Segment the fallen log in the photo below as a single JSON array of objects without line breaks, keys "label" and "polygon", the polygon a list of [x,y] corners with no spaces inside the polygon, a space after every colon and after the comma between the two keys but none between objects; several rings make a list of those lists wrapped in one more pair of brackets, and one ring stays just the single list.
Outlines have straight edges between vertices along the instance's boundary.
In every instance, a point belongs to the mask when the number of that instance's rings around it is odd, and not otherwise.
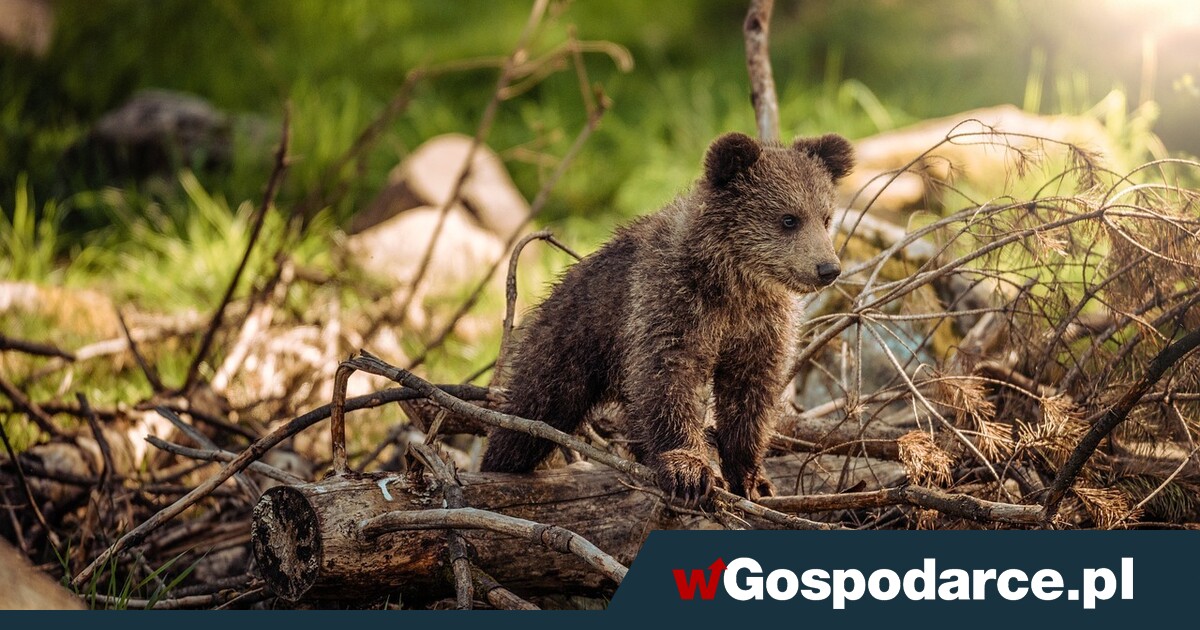
[{"label": "fallen log", "polygon": [[[429,477],[391,473],[349,474],[311,484],[275,487],[265,493],[255,509],[251,537],[258,568],[269,589],[287,600],[357,600],[398,592],[404,597],[439,598],[454,593],[446,544],[448,529],[417,529],[372,534],[368,521],[389,513],[445,509],[443,490]],[[579,536],[627,567],[652,529],[707,529],[723,527],[717,515],[700,512],[679,513],[667,505],[656,490],[615,471],[585,463],[528,475],[460,473],[464,505],[549,526],[542,535],[542,545],[487,529],[457,529],[473,552],[473,562],[505,587],[523,596],[554,593],[590,595],[610,593],[615,583],[575,554],[556,553],[542,547],[562,529]],[[903,468],[896,463],[856,457],[844,471],[845,458],[833,456],[811,457],[788,456],[768,459],[768,472],[781,491],[832,492],[857,483],[873,488],[894,484],[904,478]],[[446,528],[463,526],[461,520],[444,524]]]},{"label": "fallen log", "polygon": [[[855,170],[839,186],[843,199],[852,199],[859,210],[873,200],[872,211],[898,216],[905,209],[924,206],[939,193],[928,181],[964,180],[981,187],[998,181],[997,174],[1012,172],[1019,153],[1040,155],[1056,142],[1071,143],[1102,155],[1116,155],[1111,140],[1097,120],[1081,116],[1044,116],[1027,113],[1012,105],[1002,105],[957,113],[943,118],[929,120],[857,140],[855,144],[857,163]],[[908,171],[895,175],[895,171],[908,167]]]}]

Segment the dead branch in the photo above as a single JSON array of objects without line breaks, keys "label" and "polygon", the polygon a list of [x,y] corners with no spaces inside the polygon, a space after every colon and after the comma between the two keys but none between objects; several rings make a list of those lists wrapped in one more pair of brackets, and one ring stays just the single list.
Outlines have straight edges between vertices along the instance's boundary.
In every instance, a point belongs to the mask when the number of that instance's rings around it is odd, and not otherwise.
[{"label": "dead branch", "polygon": [[767,497],[760,499],[760,503],[782,511],[810,513],[838,510],[859,509],[899,505],[908,505],[935,510],[947,515],[983,522],[995,522],[1012,524],[1031,525],[1039,522],[1041,515],[1041,507],[1036,505],[1022,505],[982,500],[966,494],[947,492],[936,488],[911,485],[874,491],[827,495],[789,496]]},{"label": "dead branch", "polygon": [[[498,356],[493,365],[493,375],[491,380],[493,384],[503,383],[503,372],[508,353],[511,352],[511,338],[515,317],[517,294],[517,273],[519,258],[526,245],[535,240],[544,240],[564,251],[578,261],[581,257],[564,244],[557,240],[552,233],[547,230],[542,230],[525,236],[513,247],[510,259],[506,281],[506,306],[502,329],[502,334]],[[589,111],[595,111],[593,106]]]},{"label": "dead branch", "polygon": [[349,469],[346,451],[345,424],[346,402],[348,380],[354,369],[344,363],[339,365],[335,372],[331,405],[331,452],[332,456],[331,471],[333,475],[345,475]]},{"label": "dead branch", "polygon": [[[254,430],[197,409],[185,398],[160,404],[158,400],[154,400],[134,406],[142,412],[152,408],[156,411],[166,410],[178,414],[187,414],[194,421],[207,425],[216,430],[232,435],[240,436],[250,441],[256,440],[261,436]],[[115,418],[120,412],[113,410],[103,410],[101,414],[106,413]],[[62,409],[62,413],[74,413],[70,408]]]},{"label": "dead branch", "polygon": [[1123,395],[1119,401],[1107,410],[1104,414],[1091,428],[1075,448],[1066,463],[1059,471],[1044,501],[1043,524],[1049,525],[1053,520],[1067,491],[1071,488],[1075,480],[1102,440],[1124,421],[1137,402],[1157,383],[1170,368],[1200,345],[1200,330],[1194,330],[1161,351],[1153,360],[1139,381]]},{"label": "dead branch", "polygon": [[472,576],[475,591],[482,593],[489,603],[497,609],[508,610],[540,610],[537,606],[521,598],[502,586],[487,573],[476,567],[472,567]]},{"label": "dead branch", "polygon": [[155,393],[164,392],[166,389],[154,367],[148,363],[139,349],[131,333],[122,312],[119,308],[115,310],[117,318],[121,331],[125,338],[129,349],[140,369]]},{"label": "dead branch", "polygon": [[[472,609],[474,592],[467,542],[456,528],[447,532],[450,559],[458,606],[459,609]],[[409,446],[420,458],[427,468],[442,487],[447,509],[457,509],[466,507],[461,486],[452,469],[443,462],[436,452],[427,445],[414,443]]]},{"label": "dead branch", "polygon": [[248,240],[245,252],[228,285],[224,294],[203,335],[195,356],[187,371],[181,390],[189,394],[196,384],[200,366],[206,359],[212,343],[222,323],[227,306],[231,301],[257,242],[267,215],[274,201],[288,166],[288,151],[290,140],[290,107],[285,107],[280,142],[276,152],[274,166],[261,202],[257,210]]},{"label": "dead branch", "polygon": [[[155,408],[155,412],[168,420],[171,424],[205,450],[187,449],[195,454],[203,455],[193,459],[205,459],[210,453],[217,454],[212,456],[214,461],[231,461],[235,455],[219,448],[215,442],[193,427],[185,422],[176,414],[167,408],[160,406]],[[239,472],[234,478],[238,485],[252,498],[260,495],[261,491],[254,482]],[[178,454],[184,454],[177,450],[172,450],[176,446],[148,434],[145,439],[157,448]],[[228,459],[223,458],[228,455]],[[265,472],[263,474],[271,475]]]},{"label": "dead branch", "polygon": [[51,418],[38,404],[31,401],[12,384],[0,375],[0,392],[10,399],[14,406],[22,411],[44,432],[53,437],[62,434]]},{"label": "dead branch", "polygon": [[[175,517],[210,493],[227,480],[247,467],[281,442],[331,415],[331,405],[325,405],[295,418],[253,443],[214,475],[173,503],[122,536],[106,549],[74,577],[72,583],[77,589],[88,582],[99,568],[106,565],[112,558],[129,548],[142,542],[148,534]],[[380,406],[392,402],[415,399],[424,395],[415,390],[404,388],[394,388],[347,400],[345,406],[347,411]],[[444,385],[446,391],[455,391],[470,396],[480,396],[482,388],[466,385]]]},{"label": "dead branch", "polygon": [[765,142],[779,142],[780,136],[778,104],[769,53],[769,40],[770,22],[774,0],[751,0],[749,9],[743,25],[748,72],[751,84],[751,99],[760,138]]},{"label": "dead branch", "polygon": [[13,350],[36,356],[56,357],[69,361],[75,361],[75,354],[61,349],[56,346],[49,344],[16,339],[0,334],[0,351]]},{"label": "dead branch", "polygon": [[88,424],[93,436],[96,441],[101,452],[104,467],[100,474],[98,486],[103,489],[114,475],[118,474],[114,460],[111,446],[99,424],[96,414],[92,411],[85,395],[80,391],[76,396],[81,411]]},{"label": "dead branch", "polygon": [[125,598],[101,594],[97,594],[88,597],[96,603],[108,606],[118,606],[128,609],[161,610],[205,609],[228,603],[244,594],[231,589],[225,589],[216,593],[182,596],[163,599],[153,601],[142,598]]},{"label": "dead branch", "polygon": [[[237,454],[218,449],[199,449],[187,447],[162,440],[152,435],[145,436],[147,442],[161,450],[192,459],[213,462],[230,462],[237,458]],[[285,484],[294,485],[307,482],[306,480],[267,464],[256,461],[249,464],[248,469]]]},{"label": "dead branch", "polygon": [[57,534],[49,525],[33,494],[20,461],[10,442],[3,422],[0,422],[0,439],[10,461],[16,472],[28,505],[45,532],[48,539],[57,552],[61,547]]}]

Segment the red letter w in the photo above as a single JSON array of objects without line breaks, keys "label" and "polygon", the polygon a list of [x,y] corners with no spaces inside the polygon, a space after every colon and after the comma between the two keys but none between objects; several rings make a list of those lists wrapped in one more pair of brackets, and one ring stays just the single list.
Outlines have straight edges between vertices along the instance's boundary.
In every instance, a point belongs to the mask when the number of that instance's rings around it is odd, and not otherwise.
[{"label": "red letter w", "polygon": [[698,589],[702,600],[711,600],[715,597],[716,589],[725,566],[723,560],[719,558],[709,567],[710,571],[708,581],[705,580],[704,571],[699,569],[692,570],[689,578],[682,569],[674,569],[673,573],[680,597],[684,600],[693,600]]}]

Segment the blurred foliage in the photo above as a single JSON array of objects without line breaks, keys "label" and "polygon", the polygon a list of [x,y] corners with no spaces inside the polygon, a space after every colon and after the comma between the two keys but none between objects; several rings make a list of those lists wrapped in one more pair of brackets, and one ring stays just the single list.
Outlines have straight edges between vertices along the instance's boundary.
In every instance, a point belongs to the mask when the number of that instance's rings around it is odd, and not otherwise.
[{"label": "blurred foliage", "polygon": [[[296,112],[295,153],[299,157],[282,200],[298,196],[386,102],[410,69],[457,59],[504,55],[514,42],[528,11],[527,3],[468,0],[453,3],[295,0],[156,0],[58,0],[55,40],[46,59],[32,60],[11,52],[0,54],[0,80],[5,97],[0,107],[0,199],[13,197],[17,174],[26,171],[38,196],[69,199],[78,189],[59,165],[63,151],[82,136],[97,117],[145,87],[192,91],[237,116],[240,153],[234,171],[201,179],[234,199],[254,199],[265,178],[282,102],[290,99]],[[859,137],[888,126],[1007,101],[1044,111],[1084,111],[1117,84],[1136,92],[1143,64],[1142,37],[1152,26],[1123,20],[1087,1],[983,0],[969,3],[869,1],[859,2],[779,2],[771,41],[786,130],[796,134],[832,130]],[[587,57],[590,78],[606,86],[616,106],[559,191],[547,215],[645,212],[690,180],[706,142],[720,130],[751,128],[740,26],[744,1],[649,3],[623,0],[611,2],[558,2],[532,48],[537,52],[564,40],[572,23],[581,38],[612,41],[630,48],[638,66],[623,76],[601,55]],[[495,71],[486,69],[447,76],[421,85],[411,111],[390,130],[349,199],[336,212],[340,220],[367,201],[402,155],[429,136],[448,131],[472,132],[492,89]],[[500,151],[531,144],[560,155],[584,116],[574,76],[564,72],[505,105],[489,143]],[[1159,81],[1187,92],[1187,55],[1159,55]],[[66,227],[92,228],[109,221],[102,208],[66,206]],[[531,196],[544,172],[515,158],[510,165],[521,189]]]},{"label": "blurred foliage", "polygon": [[[245,248],[247,220],[267,178],[285,101],[292,103],[293,161],[263,242],[284,228],[286,215],[386,104],[411,70],[449,61],[507,55],[527,17],[530,2],[399,2],[376,0],[56,0],[54,44],[43,59],[0,49],[0,277],[76,286],[101,284],[116,300],[150,308],[211,308]],[[1137,160],[1155,148],[1148,140],[1153,124],[1170,149],[1200,152],[1200,126],[1194,125],[1200,57],[1195,25],[1172,25],[1170,12],[1130,9],[1116,0],[981,0],[970,2],[867,0],[852,2],[778,0],[771,43],[785,136],[835,131],[856,138],[927,118],[1008,102],[1042,113],[1088,113],[1101,119],[1122,148]],[[706,144],[721,131],[753,131],[741,31],[745,0],[659,2],[556,0],[530,48],[535,55],[567,40],[572,28],[579,39],[611,41],[630,50],[636,67],[623,74],[606,55],[585,55],[587,73],[615,105],[557,187],[541,219],[586,253],[619,221],[658,207],[693,181]],[[198,94],[233,117],[235,153],[232,169],[100,186],[80,182],[63,158],[101,116],[147,87]],[[494,67],[447,74],[418,85],[410,109],[385,131],[342,202],[322,212],[293,252],[299,262],[333,268],[328,251],[336,227],[369,202],[404,155],[430,136],[450,132],[473,133],[496,83]],[[503,104],[488,143],[504,157],[520,190],[531,198],[586,119],[578,79],[566,70]],[[462,375],[484,362],[494,342],[467,347],[456,342],[430,366]],[[538,278],[550,278],[564,261],[542,256],[533,264]],[[489,295],[480,309],[496,312],[503,304]],[[1183,0],[1152,0],[1163,7],[1187,5]]]}]

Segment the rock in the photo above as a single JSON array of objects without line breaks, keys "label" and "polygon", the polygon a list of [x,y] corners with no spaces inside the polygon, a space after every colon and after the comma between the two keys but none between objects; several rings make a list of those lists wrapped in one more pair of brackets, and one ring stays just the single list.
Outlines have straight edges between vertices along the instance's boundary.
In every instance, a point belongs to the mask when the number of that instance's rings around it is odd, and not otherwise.
[{"label": "rock", "polygon": [[[440,214],[440,207],[422,206],[405,212],[369,229],[348,238],[347,246],[356,261],[368,271],[392,279],[399,285],[408,285],[414,279],[423,254],[433,236]],[[491,232],[478,226],[470,215],[462,206],[454,205],[450,209],[435,247],[424,284],[435,286],[455,285],[474,279],[504,252],[503,243]]]},{"label": "rock", "polygon": [[168,175],[180,168],[211,170],[226,167],[231,163],[233,147],[230,119],[201,98],[183,93],[158,90],[148,90],[139,93],[119,108],[103,115],[85,138],[68,152],[67,161],[70,166],[83,171],[83,175],[91,181],[114,179],[139,179],[154,175]]},{"label": "rock", "polygon": [[[921,174],[941,180],[951,177],[985,185],[990,182],[1004,182],[1007,174],[1013,173],[1017,150],[1024,151],[1036,158],[1048,154],[1065,154],[1061,147],[1039,141],[1039,137],[1072,143],[1103,155],[1113,155],[1112,144],[1101,125],[1093,119],[1075,116],[1044,116],[1027,113],[1011,104],[969,111],[943,118],[925,121],[904,128],[875,135],[855,142],[857,164],[855,170],[840,185],[843,201],[848,202],[861,188],[866,187],[851,206],[860,210],[873,198],[890,176],[883,173],[904,167],[951,134],[979,134],[941,145],[927,156],[924,161],[883,189],[873,208],[883,212],[896,212],[923,205],[926,199],[937,197],[935,190],[928,190]],[[998,132],[1011,134],[988,138],[989,127]]]},{"label": "rock", "polygon": [[[504,242],[492,232],[479,226],[465,207],[455,204],[448,212],[424,278],[411,300],[407,298],[408,288],[416,277],[420,263],[436,229],[441,209],[434,206],[421,206],[404,212],[348,238],[346,247],[355,263],[371,274],[389,279],[401,288],[395,293],[398,303],[409,303],[408,323],[417,328],[423,328],[429,323],[424,307],[425,299],[432,296],[454,295],[466,284],[477,282],[491,265],[504,254]],[[504,274],[496,274],[492,279],[501,282]]]},{"label": "rock", "polygon": [[[504,256],[507,240],[521,230],[531,210],[513,183],[498,155],[485,145],[477,148],[458,200],[449,209],[424,279],[411,298],[408,294],[446,203],[450,199],[474,140],[458,133],[435,137],[420,146],[389,174],[389,185],[352,221],[346,249],[359,266],[371,274],[390,279],[397,288],[394,294],[395,307],[409,304],[405,320],[411,329],[437,328],[436,309],[426,307],[427,299],[455,295],[464,285],[477,282],[495,261]],[[455,331],[465,338],[476,338],[495,328],[493,322],[479,327],[469,316],[457,323]],[[503,273],[492,275],[492,281],[503,283]]]},{"label": "rock", "polygon": [[[367,209],[352,222],[351,232],[359,232],[413,207],[425,205],[441,208],[450,198],[473,141],[471,137],[459,134],[447,134],[428,140],[391,172],[388,186]],[[459,200],[462,206],[479,225],[505,240],[522,227],[530,211],[529,205],[517,190],[502,161],[496,153],[485,145],[476,150],[468,177],[464,183]]]}]

